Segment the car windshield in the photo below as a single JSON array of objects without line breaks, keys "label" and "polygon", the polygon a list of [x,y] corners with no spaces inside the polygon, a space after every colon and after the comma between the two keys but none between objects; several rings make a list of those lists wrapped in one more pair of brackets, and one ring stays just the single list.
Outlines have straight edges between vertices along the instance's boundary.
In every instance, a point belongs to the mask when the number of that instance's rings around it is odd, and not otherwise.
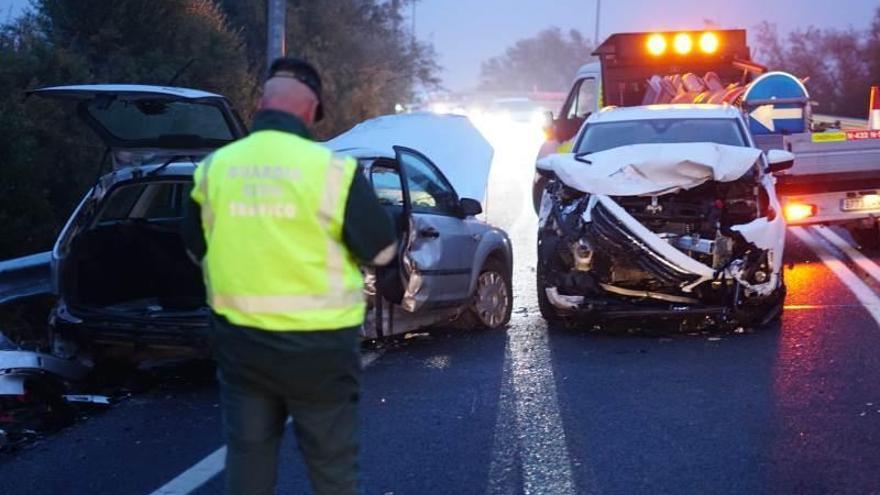
[{"label": "car windshield", "polygon": [[612,122],[604,122],[588,124],[576,150],[577,153],[592,153],[627,145],[654,143],[675,143],[708,142],[736,146],[747,146],[736,119],[653,119]]}]

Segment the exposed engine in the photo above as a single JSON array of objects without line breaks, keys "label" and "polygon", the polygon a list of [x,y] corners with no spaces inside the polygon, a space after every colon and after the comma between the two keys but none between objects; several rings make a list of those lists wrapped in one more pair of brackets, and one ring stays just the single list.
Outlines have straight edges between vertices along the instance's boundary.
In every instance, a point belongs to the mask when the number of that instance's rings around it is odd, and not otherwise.
[{"label": "exposed engine", "polygon": [[[582,300],[587,307],[606,304],[609,297],[656,304],[698,305],[730,305],[753,287],[769,282],[771,272],[766,251],[758,248],[731,227],[750,223],[760,218],[775,215],[769,205],[766,193],[752,174],[748,174],[732,182],[707,182],[691,189],[662,195],[601,197],[576,190],[557,180],[551,181],[547,191],[540,237],[539,257],[545,286],[551,287],[559,305],[574,307]],[[708,276],[671,258],[659,241],[690,257],[709,272]],[[627,215],[637,222],[627,221]]]}]

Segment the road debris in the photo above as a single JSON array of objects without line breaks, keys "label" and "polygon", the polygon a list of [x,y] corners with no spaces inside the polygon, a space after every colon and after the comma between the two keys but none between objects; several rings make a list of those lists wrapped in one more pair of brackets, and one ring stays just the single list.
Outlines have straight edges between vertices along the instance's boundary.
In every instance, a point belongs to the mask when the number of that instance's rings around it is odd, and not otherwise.
[{"label": "road debris", "polygon": [[111,405],[111,401],[110,397],[101,395],[88,395],[70,394],[66,394],[62,397],[69,403],[80,403],[100,405]]}]

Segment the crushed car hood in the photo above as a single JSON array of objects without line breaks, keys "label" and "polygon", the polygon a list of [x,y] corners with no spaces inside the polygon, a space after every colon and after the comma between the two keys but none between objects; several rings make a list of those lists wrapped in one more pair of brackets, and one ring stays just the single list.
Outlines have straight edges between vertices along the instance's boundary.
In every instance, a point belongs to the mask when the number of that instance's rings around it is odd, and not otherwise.
[{"label": "crushed car hood", "polygon": [[394,145],[413,149],[425,155],[440,169],[456,190],[460,197],[484,200],[494,150],[485,138],[466,117],[454,115],[439,115],[431,113],[412,113],[378,117],[362,123],[326,143],[330,148],[339,153],[363,156],[365,151],[391,158],[395,156]]},{"label": "crushed car hood", "polygon": [[620,196],[661,195],[695,187],[708,181],[730,182],[740,178],[754,166],[761,153],[758,149],[732,146],[710,143],[654,143],[623,146],[586,155],[564,154],[551,155],[538,162],[538,168],[552,172],[568,186],[587,193]]}]

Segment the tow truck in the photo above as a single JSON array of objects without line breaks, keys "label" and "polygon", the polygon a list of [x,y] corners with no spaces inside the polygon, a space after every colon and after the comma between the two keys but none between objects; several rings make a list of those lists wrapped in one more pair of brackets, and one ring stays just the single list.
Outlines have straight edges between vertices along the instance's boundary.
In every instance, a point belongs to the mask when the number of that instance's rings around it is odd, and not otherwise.
[{"label": "tow truck", "polygon": [[[724,30],[625,33],[612,34],[592,53],[599,60],[580,67],[560,111],[550,122],[546,130],[548,138],[539,152],[539,159],[548,154],[569,151],[575,136],[587,117],[607,106],[624,107],[663,103],[702,103],[729,104],[742,110],[758,146],[765,150],[780,149],[792,152],[796,156],[794,168],[776,174],[778,193],[788,225],[837,224],[845,227],[859,244],[868,249],[880,249],[880,130],[870,128],[867,120],[838,118],[813,113],[813,103],[803,81],[790,74],[775,72],[752,60],[744,28]],[[533,194],[537,212],[546,179],[536,172]]]}]

